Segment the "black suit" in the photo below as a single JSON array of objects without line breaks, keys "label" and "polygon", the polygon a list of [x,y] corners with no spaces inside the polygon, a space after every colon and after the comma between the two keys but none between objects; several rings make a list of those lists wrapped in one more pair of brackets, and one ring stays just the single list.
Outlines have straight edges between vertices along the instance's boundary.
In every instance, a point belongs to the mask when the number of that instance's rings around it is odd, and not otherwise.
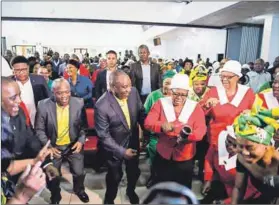
[{"label": "black suit", "polygon": [[[142,96],[141,94],[143,82],[143,73],[141,63],[140,61],[131,65],[130,73],[130,77],[132,82],[132,86],[136,87],[138,91],[141,96],[142,101],[145,101],[145,99],[147,96],[148,95]],[[151,88],[151,92],[156,90],[160,88],[162,79],[161,81],[160,67],[158,64],[150,62],[150,74]]]},{"label": "black suit", "polygon": [[[114,95],[108,90],[97,102],[95,106],[95,126],[101,145],[105,149],[108,166],[108,173],[106,177],[107,190],[106,191],[105,202],[112,203],[116,197],[117,189],[123,175],[122,168],[122,163],[124,159],[125,152],[127,148],[137,149],[139,153],[139,135],[138,124],[143,125],[145,116],[144,113],[144,108],[142,104],[138,93],[136,89],[132,88],[131,92],[128,98],[128,105],[130,117],[131,127],[129,128],[122,110]],[[127,177],[128,181],[127,192],[131,192],[135,190],[136,183],[140,174],[138,166],[139,161],[138,156],[131,160],[125,160]]]},{"label": "black suit", "polygon": [[[46,81],[43,76],[36,75],[32,74],[29,75],[29,76],[33,90],[34,97],[36,108],[37,106],[39,101],[50,97],[51,95],[51,94],[48,88]],[[13,76],[12,78],[15,80],[17,79]]]},{"label": "black suit", "polygon": [[95,84],[95,95],[97,101],[103,94],[104,93],[107,91],[107,81],[106,76],[107,74],[107,70],[104,70],[100,72],[97,76],[97,78]]}]

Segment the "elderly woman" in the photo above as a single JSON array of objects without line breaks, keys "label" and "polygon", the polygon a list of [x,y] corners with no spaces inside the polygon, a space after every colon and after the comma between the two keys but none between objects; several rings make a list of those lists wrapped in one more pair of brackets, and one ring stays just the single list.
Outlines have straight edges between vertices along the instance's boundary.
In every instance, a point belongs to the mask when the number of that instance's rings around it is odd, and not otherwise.
[{"label": "elderly woman", "polygon": [[93,106],[92,91],[93,87],[92,83],[88,77],[82,76],[78,74],[79,64],[79,62],[73,59],[70,59],[66,69],[69,77],[68,81],[69,81],[71,88],[71,95],[75,97],[79,97],[84,99],[84,104],[86,108],[92,108]]},{"label": "elderly woman", "polygon": [[236,117],[244,110],[251,109],[255,100],[255,96],[252,90],[248,87],[238,84],[239,78],[242,76],[241,71],[241,65],[238,61],[229,60],[224,66],[221,70],[220,77],[222,84],[221,86],[211,88],[206,94],[200,103],[204,110],[207,116],[211,117],[209,124],[208,137],[208,141],[210,146],[218,144],[219,135],[227,126],[231,125]]},{"label": "elderly woman", "polygon": [[279,123],[276,121],[279,117],[279,113],[266,110],[260,110],[259,112],[242,114],[236,118],[234,125],[234,129],[237,136],[237,148],[238,154],[236,166],[237,171],[236,176],[235,185],[232,197],[232,204],[242,203],[243,193],[245,194],[246,186],[249,179],[262,195],[255,203],[260,203],[265,204],[274,202],[279,195],[279,189],[266,179],[266,177],[279,175],[279,154],[272,145],[272,139],[279,127]]},{"label": "elderly woman", "polygon": [[169,181],[174,181],[190,188],[191,188],[193,167],[193,160],[196,150],[196,142],[201,140],[205,133],[206,129],[204,113],[199,105],[194,101],[187,99],[189,88],[189,79],[187,75],[183,74],[177,74],[172,78],[171,85],[172,96],[162,98],[155,103],[151,109],[145,121],[145,128],[158,135],[157,153],[154,160],[154,165],[156,168],[156,182]]},{"label": "elderly woman", "polygon": [[[176,73],[171,70],[169,71],[167,71],[163,76],[162,80],[163,80],[163,87],[150,93],[147,98],[145,102],[144,106],[146,113],[150,113],[149,112],[152,107],[159,99],[164,97],[171,96],[171,89],[170,91],[171,80],[172,78],[175,74]],[[154,158],[156,154],[156,146],[158,141],[157,137],[154,133],[150,133],[149,137],[149,142],[147,147],[147,151],[149,155],[151,166],[151,175],[149,181],[148,179],[147,187],[149,187],[152,185],[155,174],[155,173],[154,169],[152,165],[153,165]]]}]

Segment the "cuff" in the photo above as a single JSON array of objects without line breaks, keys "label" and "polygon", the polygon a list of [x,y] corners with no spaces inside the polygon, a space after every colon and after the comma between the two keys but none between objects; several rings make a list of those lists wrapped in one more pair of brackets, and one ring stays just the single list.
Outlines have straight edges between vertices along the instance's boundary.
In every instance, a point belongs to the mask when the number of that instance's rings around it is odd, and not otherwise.
[{"label": "cuff", "polygon": [[204,175],[204,180],[207,181],[212,181],[213,175],[213,173],[211,172],[205,172]]},{"label": "cuff", "polygon": [[53,165],[53,163],[51,162],[48,163],[43,166],[43,168],[44,170],[47,166],[52,165]]}]

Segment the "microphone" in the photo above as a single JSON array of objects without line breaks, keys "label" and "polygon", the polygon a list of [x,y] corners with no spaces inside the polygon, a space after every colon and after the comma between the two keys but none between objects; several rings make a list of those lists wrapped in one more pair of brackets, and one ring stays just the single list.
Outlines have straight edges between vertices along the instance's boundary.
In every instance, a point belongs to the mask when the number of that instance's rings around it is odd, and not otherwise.
[{"label": "microphone", "polygon": [[275,188],[279,188],[279,175],[274,176],[270,176],[270,175],[268,176],[264,176],[263,181],[264,184],[269,186],[270,187]]}]

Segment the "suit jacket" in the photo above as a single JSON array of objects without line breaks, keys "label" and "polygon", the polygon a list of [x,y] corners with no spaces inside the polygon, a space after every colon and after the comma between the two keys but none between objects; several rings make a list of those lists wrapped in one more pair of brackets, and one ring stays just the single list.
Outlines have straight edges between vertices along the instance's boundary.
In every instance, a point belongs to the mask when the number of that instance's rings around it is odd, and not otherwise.
[{"label": "suit jacket", "polygon": [[98,73],[97,78],[95,84],[95,95],[97,101],[103,94],[104,93],[107,91],[107,80],[106,78],[107,74],[107,70],[104,70]]},{"label": "suit jacket", "polygon": [[[50,97],[51,95],[50,90],[49,92],[48,86],[46,82],[46,81],[43,76],[36,75],[32,74],[29,75],[29,76],[33,90],[35,102],[36,108],[37,106],[39,101]],[[17,79],[13,76],[12,78],[15,80]]]},{"label": "suit jacket", "polygon": [[26,124],[26,118],[24,112],[21,107],[19,110],[18,115],[10,117],[10,125],[12,129],[14,142],[13,145],[13,152],[15,156],[16,159],[21,159],[32,158],[36,157],[36,156],[42,147],[39,141],[36,137],[34,131],[31,127],[32,126]]},{"label": "suit jacket", "polygon": [[[57,135],[57,121],[56,102],[54,98],[52,97],[39,102],[36,116],[35,127],[36,135],[39,139],[42,144],[45,145],[50,137],[52,147],[56,145]],[[85,141],[85,131],[86,123],[85,119],[86,119],[84,107],[83,99],[74,97],[70,97],[69,108],[69,126],[70,130],[69,131],[71,143],[72,142],[80,141],[83,145]]]},{"label": "suit jacket", "polygon": [[[143,73],[141,63],[140,61],[131,65],[130,73],[130,77],[132,82],[132,85],[137,88],[137,89],[140,95],[141,94],[143,78]],[[154,63],[151,62],[150,67],[151,68],[150,72],[151,78],[150,76],[151,82],[151,91],[153,91],[159,89],[161,86],[161,80],[160,67],[158,64]]]},{"label": "suit jacket", "polygon": [[94,119],[95,117],[95,128],[100,142],[104,149],[107,153],[109,157],[116,159],[123,159],[125,152],[127,148],[131,148],[139,150],[139,136],[138,123],[143,127],[144,120],[145,116],[145,111],[136,88],[132,88],[130,94],[128,98],[128,106],[130,115],[131,125],[130,130],[126,120],[126,119],[119,104],[113,94],[108,90],[97,102],[95,106]]}]

